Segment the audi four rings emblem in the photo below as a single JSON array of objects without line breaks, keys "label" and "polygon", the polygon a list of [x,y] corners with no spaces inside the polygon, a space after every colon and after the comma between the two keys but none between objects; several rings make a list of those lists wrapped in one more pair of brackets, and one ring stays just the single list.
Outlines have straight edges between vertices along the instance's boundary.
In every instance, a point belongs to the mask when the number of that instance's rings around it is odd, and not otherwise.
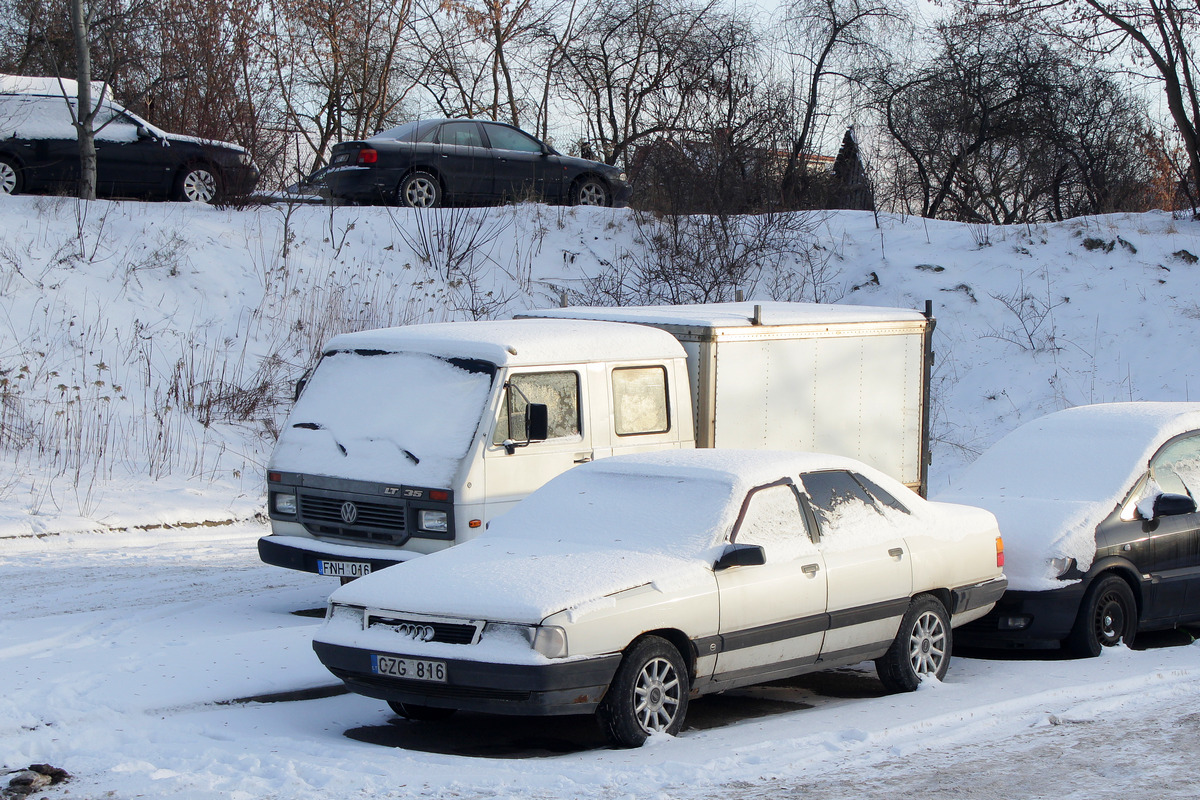
[{"label": "audi four rings emblem", "polygon": [[395,627],[396,632],[402,635],[407,636],[417,641],[424,642],[430,641],[434,638],[435,632],[433,627],[428,625],[421,625],[410,623],[401,623]]},{"label": "audi four rings emblem", "polygon": [[354,503],[347,501],[342,504],[340,511],[340,515],[343,521],[347,524],[353,524],[356,520],[358,511]]}]

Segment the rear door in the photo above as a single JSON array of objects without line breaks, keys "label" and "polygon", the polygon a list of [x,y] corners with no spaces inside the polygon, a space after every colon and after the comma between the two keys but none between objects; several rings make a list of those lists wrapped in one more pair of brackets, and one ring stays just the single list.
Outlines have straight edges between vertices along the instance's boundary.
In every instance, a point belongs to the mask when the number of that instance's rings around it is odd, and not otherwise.
[{"label": "rear door", "polygon": [[793,483],[788,481],[753,489],[747,496],[731,538],[734,543],[761,545],[767,562],[763,565],[734,567],[716,572],[720,601],[720,643],[713,681],[735,685],[795,674],[817,661],[828,622],[826,614],[826,569],[812,538]]},{"label": "rear door", "polygon": [[485,145],[478,122],[470,121],[455,121],[442,124],[438,134],[438,153],[435,160],[448,194],[460,199],[472,200],[489,199],[494,196],[493,185],[493,161],[491,152]]},{"label": "rear door", "polygon": [[819,537],[817,547],[824,560],[827,572],[830,627],[823,644],[822,660],[845,659],[861,652],[865,655],[890,644],[909,605],[913,583],[910,554],[906,542],[886,516],[881,505],[849,471],[833,470],[805,474],[801,477],[806,499],[817,522]]},{"label": "rear door", "polygon": [[[1158,517],[1144,524],[1150,535],[1152,565],[1151,570],[1156,586],[1156,616],[1183,621],[1200,618],[1200,512]],[[1200,497],[1200,434],[1193,433],[1172,439],[1155,454],[1150,463],[1149,478],[1155,491]]]}]

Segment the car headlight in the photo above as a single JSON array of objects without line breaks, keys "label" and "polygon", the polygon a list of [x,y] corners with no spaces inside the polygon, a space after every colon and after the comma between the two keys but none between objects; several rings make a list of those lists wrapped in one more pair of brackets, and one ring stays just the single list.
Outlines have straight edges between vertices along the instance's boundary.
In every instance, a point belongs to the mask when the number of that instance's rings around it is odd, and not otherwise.
[{"label": "car headlight", "polygon": [[505,623],[494,623],[488,622],[485,629],[485,635],[518,635],[527,642],[532,649],[547,658],[562,658],[566,656],[568,651],[565,631],[561,627],[553,626],[536,626]]},{"label": "car headlight", "polygon": [[421,530],[432,532],[447,532],[448,528],[448,515],[446,511],[442,510],[431,510],[426,509],[418,511],[418,525]]},{"label": "car headlight", "polygon": [[1064,557],[1056,557],[1049,560],[1052,575],[1060,578],[1074,568],[1075,562],[1074,558]]},{"label": "car headlight", "polygon": [[619,172],[618,179],[622,182],[627,182],[627,175],[625,172],[621,172],[620,174]]},{"label": "car headlight", "polygon": [[277,493],[274,498],[274,505],[275,511],[281,514],[294,515],[297,513],[297,508],[296,495]]}]

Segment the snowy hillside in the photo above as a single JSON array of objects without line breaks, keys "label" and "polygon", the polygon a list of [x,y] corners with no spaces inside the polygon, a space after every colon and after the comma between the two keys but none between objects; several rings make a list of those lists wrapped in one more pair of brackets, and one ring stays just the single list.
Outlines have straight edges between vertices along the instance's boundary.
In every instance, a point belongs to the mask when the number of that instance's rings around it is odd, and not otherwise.
[{"label": "snowy hillside", "polygon": [[[847,212],[744,219],[733,232],[701,220],[670,227],[626,210],[524,206],[425,213],[394,209],[281,206],[236,210],[168,204],[94,202],[88,205],[61,198],[10,197],[0,213],[0,536],[248,518],[261,510],[265,461],[290,399],[290,388],[328,337],[345,330],[437,320],[506,317],[523,309],[557,305],[564,291],[572,304],[691,299],[790,299],[923,308],[932,299],[938,323],[935,338],[932,490],[1001,434],[1042,413],[1080,403],[1135,399],[1188,399],[1195,393],[1187,367],[1200,361],[1200,224],[1158,213],[1081,219],[1048,226],[1001,228],[893,217]],[[721,262],[725,274],[704,274]]]}]

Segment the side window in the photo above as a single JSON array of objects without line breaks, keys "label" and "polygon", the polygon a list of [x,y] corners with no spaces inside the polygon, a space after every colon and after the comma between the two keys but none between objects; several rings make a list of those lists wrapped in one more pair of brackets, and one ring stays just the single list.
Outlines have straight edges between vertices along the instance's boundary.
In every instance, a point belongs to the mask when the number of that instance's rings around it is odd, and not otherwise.
[{"label": "side window", "polygon": [[888,491],[884,489],[877,484],[861,474],[854,473],[853,476],[867,491],[871,495],[878,505],[887,507],[906,514],[912,513]]},{"label": "side window", "polygon": [[874,524],[882,521],[882,514],[877,505],[850,473],[842,471],[829,471],[806,474],[802,478],[804,487],[810,499],[822,537],[837,536],[840,531],[851,531],[865,524],[868,530]]},{"label": "side window", "polygon": [[493,436],[493,444],[499,445],[509,438],[518,441],[526,439],[525,422],[525,408],[529,403],[544,404],[548,407],[549,439],[579,436],[581,431],[579,374],[575,372],[522,373],[512,376],[506,389],[498,423]]},{"label": "side window", "polygon": [[642,434],[663,433],[670,429],[666,371],[663,366],[614,368],[612,372],[612,388],[615,432],[619,436]]},{"label": "side window", "polygon": [[810,537],[795,489],[789,484],[776,484],[752,490],[748,498],[732,540],[739,544],[760,544],[764,549],[768,562],[789,560],[817,551]]},{"label": "side window", "polygon": [[483,146],[476,122],[451,122],[442,125],[439,135],[439,142],[443,144],[479,147]]},{"label": "side window", "polygon": [[1162,492],[1185,494],[1200,500],[1200,435],[1193,435],[1179,438],[1167,444],[1155,455],[1150,464],[1150,473],[1152,480]]},{"label": "side window", "polygon": [[526,152],[541,152],[541,146],[537,141],[518,130],[499,125],[484,124],[492,148]]}]

